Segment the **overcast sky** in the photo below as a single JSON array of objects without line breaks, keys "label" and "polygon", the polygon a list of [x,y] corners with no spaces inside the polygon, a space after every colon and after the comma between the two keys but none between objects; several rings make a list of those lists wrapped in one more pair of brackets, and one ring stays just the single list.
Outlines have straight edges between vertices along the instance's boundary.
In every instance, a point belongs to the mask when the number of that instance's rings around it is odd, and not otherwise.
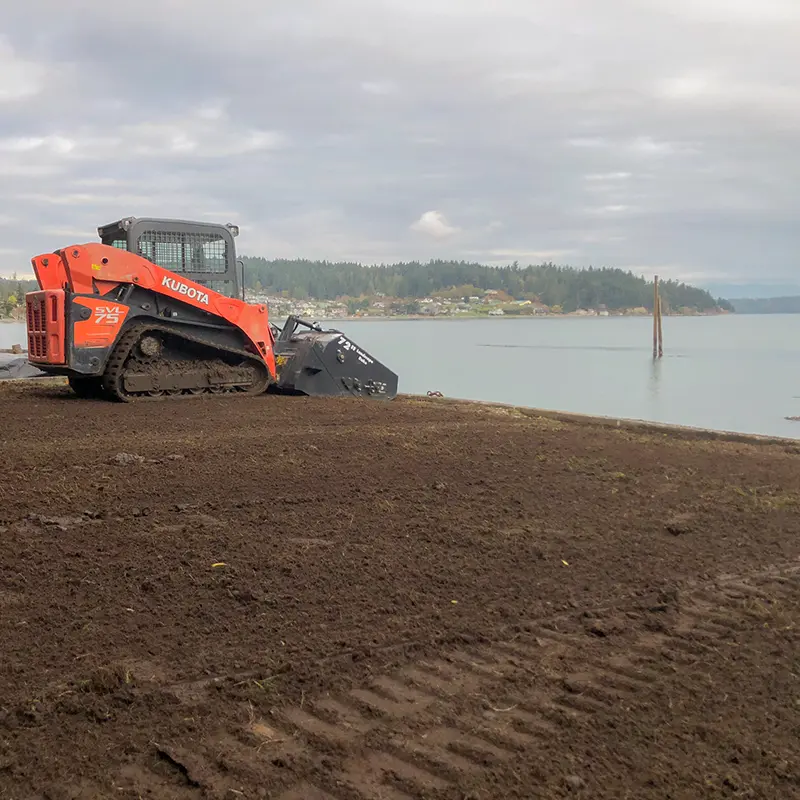
[{"label": "overcast sky", "polygon": [[552,261],[579,266],[608,265],[702,284],[743,281],[797,283],[800,223],[800,0],[251,0],[144,0],[122,5],[96,0],[4,2],[0,25],[0,273],[29,270],[29,256],[74,242],[96,239],[96,226],[130,214],[168,216],[240,223],[239,251],[252,255],[382,261],[454,257],[491,263]]}]

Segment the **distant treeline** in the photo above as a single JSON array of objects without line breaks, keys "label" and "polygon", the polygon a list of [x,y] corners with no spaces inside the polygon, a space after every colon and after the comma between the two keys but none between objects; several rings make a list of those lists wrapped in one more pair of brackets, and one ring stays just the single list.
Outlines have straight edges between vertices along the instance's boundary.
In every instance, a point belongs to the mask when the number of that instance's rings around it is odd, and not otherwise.
[{"label": "distant treeline", "polygon": [[[565,312],[605,305],[609,310],[642,307],[652,310],[653,284],[629,272],[612,268],[582,269],[545,264],[530,266],[491,267],[475,263],[446,261],[412,262],[367,267],[360,264],[302,260],[268,260],[256,257],[244,257],[246,287],[252,290],[303,300],[308,299],[329,300],[384,295],[388,297],[418,299],[434,295],[456,297],[492,290],[502,291],[516,299],[535,299],[550,307],[559,306]],[[735,306],[723,299],[715,299],[708,291],[673,281],[660,281],[661,293],[666,310],[686,308],[698,312],[713,311],[716,307],[732,312]],[[13,309],[24,304],[24,293],[38,289],[35,281],[0,278],[0,315],[10,315]],[[800,313],[800,297],[765,300],[736,300],[735,311],[742,313]]]},{"label": "distant treeline", "polygon": [[[492,290],[503,291],[516,299],[536,299],[549,306],[559,306],[566,312],[605,305],[609,310],[640,307],[652,309],[653,284],[629,272],[613,268],[580,269],[548,263],[524,267],[516,263],[506,267],[490,267],[476,263],[437,260],[426,263],[409,262],[369,267],[356,263],[301,260],[269,260],[258,257],[244,257],[246,288],[300,300],[309,299],[332,300],[339,298],[382,295],[399,298],[422,298],[439,294]],[[661,285],[663,302],[667,309],[687,308],[695,311],[734,310],[725,300],[716,300],[707,291],[674,281],[662,281]]]},{"label": "distant treeline", "polygon": [[789,296],[787,297],[748,299],[737,299],[730,301],[737,313],[746,314],[783,314],[800,313],[800,296]]},{"label": "distant treeline", "polygon": [[5,316],[10,316],[14,309],[24,304],[24,297],[26,293],[38,289],[38,284],[32,280],[23,280],[0,278],[0,317]]}]

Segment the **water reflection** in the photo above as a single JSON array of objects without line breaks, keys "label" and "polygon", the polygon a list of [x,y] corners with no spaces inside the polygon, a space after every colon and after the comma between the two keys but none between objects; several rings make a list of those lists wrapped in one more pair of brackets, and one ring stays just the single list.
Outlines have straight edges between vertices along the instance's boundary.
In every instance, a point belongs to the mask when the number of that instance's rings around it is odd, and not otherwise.
[{"label": "water reflection", "polygon": [[658,358],[650,360],[650,372],[648,384],[649,395],[654,408],[658,405],[658,401],[660,397],[661,384],[663,363],[663,359]]},{"label": "water reflection", "polygon": [[573,350],[582,351],[587,350],[610,351],[640,351],[644,349],[640,346],[589,345],[565,345],[543,344],[495,344],[479,343],[477,347],[513,348],[543,350]]}]

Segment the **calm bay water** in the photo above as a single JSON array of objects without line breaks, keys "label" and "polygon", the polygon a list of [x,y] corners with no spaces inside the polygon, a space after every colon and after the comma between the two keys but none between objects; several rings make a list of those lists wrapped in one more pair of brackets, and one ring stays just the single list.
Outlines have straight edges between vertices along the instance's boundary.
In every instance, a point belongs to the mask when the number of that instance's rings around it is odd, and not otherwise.
[{"label": "calm bay water", "polygon": [[[435,389],[450,397],[504,402],[525,406],[788,437],[800,439],[800,423],[784,419],[789,416],[800,416],[800,315],[732,316],[663,319],[664,359],[652,362],[652,319],[631,317],[396,321],[337,321],[332,324],[400,375],[400,392],[422,394]],[[0,348],[25,340],[23,325],[0,324]]]},{"label": "calm bay water", "polygon": [[450,397],[504,402],[532,407],[638,419],[725,430],[800,438],[800,423],[786,420],[786,416],[800,416],[800,315],[730,316],[714,317],[672,317],[663,319],[664,358],[652,362],[652,319],[623,317],[414,321],[336,322],[336,326],[399,374],[401,392],[420,393],[435,389]]}]

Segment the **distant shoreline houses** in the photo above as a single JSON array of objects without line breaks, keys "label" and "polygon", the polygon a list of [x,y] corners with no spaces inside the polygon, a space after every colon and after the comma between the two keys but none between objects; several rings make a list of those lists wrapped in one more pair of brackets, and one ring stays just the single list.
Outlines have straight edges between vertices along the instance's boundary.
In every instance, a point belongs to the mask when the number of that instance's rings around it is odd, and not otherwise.
[{"label": "distant shoreline houses", "polygon": [[[559,305],[549,306],[537,300],[516,300],[497,290],[487,290],[482,296],[474,295],[460,298],[444,297],[426,297],[418,299],[391,298],[379,293],[374,296],[333,300],[301,300],[260,293],[248,293],[247,300],[267,304],[272,315],[279,317],[294,314],[305,317],[321,319],[418,318],[518,317],[557,316],[586,317],[635,316],[650,316],[652,311],[643,306],[621,309],[611,309],[605,304],[565,312]],[[705,312],[690,308],[664,310],[665,315],[704,316],[727,313],[721,309]]]}]

